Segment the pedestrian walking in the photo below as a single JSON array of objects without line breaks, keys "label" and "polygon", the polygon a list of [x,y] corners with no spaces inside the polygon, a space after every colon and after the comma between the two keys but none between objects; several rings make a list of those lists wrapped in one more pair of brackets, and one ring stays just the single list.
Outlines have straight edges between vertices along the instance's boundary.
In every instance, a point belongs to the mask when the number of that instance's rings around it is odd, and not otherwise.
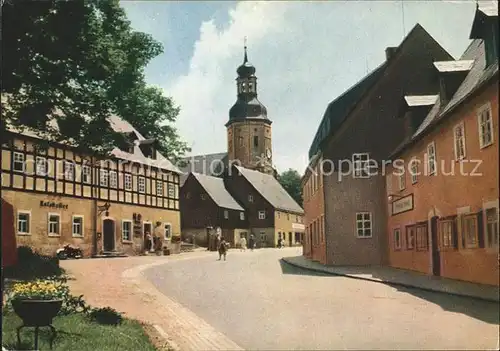
[{"label": "pedestrian walking", "polygon": [[253,233],[250,237],[249,242],[249,247],[252,252],[254,249],[255,243],[255,239]]},{"label": "pedestrian walking", "polygon": [[228,246],[228,244],[222,236],[218,249],[219,255],[219,259],[217,260],[221,260],[222,256],[224,257],[224,262],[226,259],[227,252]]},{"label": "pedestrian walking", "polygon": [[240,251],[246,251],[247,246],[247,242],[245,237],[242,237],[240,240]]}]

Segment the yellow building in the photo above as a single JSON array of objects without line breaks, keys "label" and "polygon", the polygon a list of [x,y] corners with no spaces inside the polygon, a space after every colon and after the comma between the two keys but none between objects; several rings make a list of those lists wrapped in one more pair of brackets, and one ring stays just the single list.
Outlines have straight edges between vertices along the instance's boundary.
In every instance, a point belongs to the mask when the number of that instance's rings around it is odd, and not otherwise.
[{"label": "yellow building", "polygon": [[81,247],[85,256],[105,254],[112,252],[130,255],[142,253],[150,242],[147,238],[147,233],[161,237],[164,246],[169,244],[173,237],[180,237],[179,186],[179,170],[156,150],[154,140],[145,138],[127,122],[116,116],[109,118],[112,129],[127,136],[128,143],[126,149],[115,148],[108,159],[98,159],[80,153],[77,148],[54,142],[42,145],[40,137],[28,130],[21,133],[12,128],[2,142],[2,198],[13,206],[18,246],[30,246],[42,253],[52,255],[66,243]]}]

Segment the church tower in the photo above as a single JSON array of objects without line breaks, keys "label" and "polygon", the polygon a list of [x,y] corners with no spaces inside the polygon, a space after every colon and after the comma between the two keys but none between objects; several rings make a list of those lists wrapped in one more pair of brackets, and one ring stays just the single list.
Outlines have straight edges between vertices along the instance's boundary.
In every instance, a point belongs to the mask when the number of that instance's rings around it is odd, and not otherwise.
[{"label": "church tower", "polygon": [[228,140],[228,160],[249,169],[257,170],[269,174],[273,174],[274,170],[272,166],[272,149],[271,126],[272,122],[267,117],[267,111],[265,107],[257,98],[257,78],[255,74],[256,69],[248,61],[247,48],[245,44],[244,51],[244,60],[242,65],[237,68],[237,76],[236,80],[237,90],[237,101],[231,108],[229,112],[229,120],[226,124]]}]

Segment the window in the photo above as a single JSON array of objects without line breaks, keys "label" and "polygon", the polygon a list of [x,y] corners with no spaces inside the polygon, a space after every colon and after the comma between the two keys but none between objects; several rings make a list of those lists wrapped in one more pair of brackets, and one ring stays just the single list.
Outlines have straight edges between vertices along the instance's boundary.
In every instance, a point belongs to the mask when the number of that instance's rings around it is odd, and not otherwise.
[{"label": "window", "polygon": [[257,148],[259,144],[258,140],[258,136],[254,136],[253,138],[253,142],[254,148]]},{"label": "window", "polygon": [[296,216],[296,222],[299,223],[300,223],[299,216]]},{"label": "window", "polygon": [[406,228],[406,246],[407,250],[412,250],[414,249],[415,235],[415,228],[414,226],[410,226]]},{"label": "window", "polygon": [[277,212],[277,217],[280,218],[280,212]]},{"label": "window", "polygon": [[165,195],[163,193],[163,182],[159,180],[157,180],[156,183],[156,194],[157,196],[161,196]]},{"label": "window", "polygon": [[17,230],[18,234],[29,234],[30,232],[30,212],[24,211],[18,211],[17,218]]},{"label": "window", "polygon": [[24,164],[25,158],[24,154],[18,152],[14,152],[13,157],[13,170],[17,172],[24,172]]},{"label": "window", "polygon": [[263,242],[267,242],[267,234],[264,232],[260,232],[260,240]]},{"label": "window", "polygon": [[66,180],[74,180],[74,164],[70,161],[64,161],[64,176]]},{"label": "window", "polygon": [[39,175],[46,176],[47,174],[48,167],[47,166],[47,159],[43,157],[37,156],[36,159],[36,174]]},{"label": "window", "polygon": [[368,238],[372,237],[372,217],[371,213],[367,212],[363,212],[359,213],[356,213],[356,219],[357,237],[360,238]]},{"label": "window", "polygon": [[290,214],[287,213],[287,220],[290,220]]},{"label": "window", "polygon": [[228,210],[224,210],[224,218],[227,219],[229,218],[229,214]]},{"label": "window", "polygon": [[165,239],[169,239],[171,235],[171,225],[167,223],[167,224],[164,225],[164,235]]},{"label": "window", "polygon": [[401,231],[398,227],[397,229],[394,229],[394,249],[396,250],[400,250],[402,246],[401,239]]},{"label": "window", "polygon": [[427,225],[420,225],[416,227],[416,249],[419,251],[424,251],[428,249],[428,240],[427,229]]},{"label": "window", "polygon": [[398,176],[399,184],[399,190],[401,191],[405,189],[406,188],[405,177],[405,173],[403,172],[404,173]]},{"label": "window", "polygon": [[125,241],[132,241],[132,221],[128,220],[123,220],[122,223],[122,240]]},{"label": "window", "polygon": [[259,211],[258,214],[258,218],[261,219],[261,220],[266,218],[265,213],[265,211]]},{"label": "window", "polygon": [[106,187],[108,186],[108,172],[106,170],[100,169],[100,185]]},{"label": "window", "polygon": [[240,220],[244,220],[245,219],[245,215],[244,212],[240,212]]},{"label": "window", "polygon": [[252,195],[248,195],[248,200],[249,202],[253,202],[253,196]]},{"label": "window", "polygon": [[75,236],[83,236],[83,216],[78,215],[74,215],[72,218],[72,235]]},{"label": "window", "polygon": [[432,142],[427,147],[428,165],[429,175],[431,175],[435,174],[436,170],[436,155],[435,144],[436,143]]},{"label": "window", "polygon": [[60,215],[58,214],[53,214],[49,213],[48,218],[48,232],[49,236],[52,235],[60,235]]},{"label": "window", "polygon": [[175,188],[174,184],[170,183],[168,183],[168,197],[170,198],[174,198],[175,196]]},{"label": "window", "polygon": [[411,180],[412,184],[414,184],[418,182],[418,163],[416,159],[413,159],[411,163]]},{"label": "window", "polygon": [[479,134],[480,148],[487,147],[493,143],[493,125],[490,105],[488,104],[480,109],[478,113],[478,124]]},{"label": "window", "polygon": [[494,247],[499,246],[499,232],[498,217],[498,213],[496,208],[490,208],[486,210],[486,229],[488,244],[489,247]]},{"label": "window", "polygon": [[145,178],[143,177],[139,177],[138,180],[138,191],[142,193],[145,193],[146,189]]},{"label": "window", "polygon": [[368,153],[360,153],[358,154],[353,154],[354,179],[355,178],[368,178],[369,176],[369,157]]},{"label": "window", "polygon": [[464,244],[464,247],[469,248],[474,248],[478,247],[478,230],[477,219],[476,215],[469,215],[463,217],[462,238]]},{"label": "window", "polygon": [[91,182],[91,170],[90,166],[84,165],[83,164],[82,171],[82,181],[87,184],[90,184]]},{"label": "window", "polygon": [[116,188],[118,186],[118,182],[117,173],[116,171],[110,171],[109,175],[110,187]]},{"label": "window", "polygon": [[132,175],[130,174],[125,174],[124,177],[124,184],[125,190],[132,190]]},{"label": "window", "polygon": [[440,248],[443,249],[448,249],[453,248],[455,247],[454,240],[454,230],[453,232],[454,221],[450,220],[444,220],[439,222],[439,230]]},{"label": "window", "polygon": [[455,158],[456,160],[460,160],[464,159],[466,154],[465,151],[465,138],[464,123],[462,122],[454,127],[454,144]]}]

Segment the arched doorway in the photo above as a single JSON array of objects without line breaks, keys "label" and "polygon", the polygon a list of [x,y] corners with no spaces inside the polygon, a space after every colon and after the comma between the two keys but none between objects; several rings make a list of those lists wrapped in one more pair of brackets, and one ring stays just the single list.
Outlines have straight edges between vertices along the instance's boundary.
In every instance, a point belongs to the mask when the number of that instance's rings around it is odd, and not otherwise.
[{"label": "arched doorway", "polygon": [[103,222],[103,251],[107,252],[112,251],[114,250],[115,242],[115,225],[114,220],[110,219],[104,219]]}]

